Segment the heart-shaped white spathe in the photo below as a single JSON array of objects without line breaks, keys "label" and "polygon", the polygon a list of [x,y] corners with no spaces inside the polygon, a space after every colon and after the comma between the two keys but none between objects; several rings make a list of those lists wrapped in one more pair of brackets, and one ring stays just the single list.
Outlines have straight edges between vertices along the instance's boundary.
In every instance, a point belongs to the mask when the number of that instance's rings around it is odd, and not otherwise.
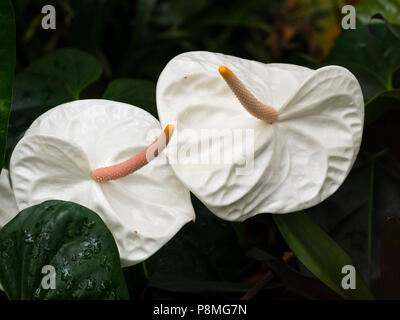
[{"label": "heart-shaped white spathe", "polygon": [[15,217],[18,212],[17,206],[13,192],[10,184],[9,173],[7,169],[2,169],[0,176],[0,204],[1,202],[0,211],[0,229],[6,225],[11,219]]},{"label": "heart-shaped white spathe", "polygon": [[147,147],[161,132],[160,124],[154,117],[144,110],[127,104],[105,100],[80,100],[58,106],[45,113],[35,120],[13,151],[10,163],[10,170],[14,193],[19,211],[49,199],[55,199],[75,202],[87,207],[98,213],[113,234],[119,249],[122,266],[128,266],[141,262],[153,254],[175,235],[181,227],[195,217],[188,189],[177,179],[172,169],[164,157],[160,156],[132,174],[117,180],[101,183],[95,182],[90,176],[91,170],[120,163]]},{"label": "heart-shaped white spathe", "polygon": [[[241,221],[260,213],[288,213],[308,208],[319,203],[334,193],[344,181],[354,163],[361,144],[364,114],[364,102],[360,86],[356,78],[347,69],[337,66],[330,66],[315,70],[288,64],[266,64],[216,53],[204,52],[189,52],[180,55],[171,60],[160,75],[157,85],[157,105],[161,124],[175,123],[176,131],[170,143],[176,147],[168,149],[168,157],[177,176],[210,210],[223,219]],[[259,101],[274,108],[278,113],[278,120],[271,124],[254,117],[244,108],[218,72],[219,66],[227,66]],[[213,135],[212,130],[222,136],[221,132],[232,132],[230,139],[220,140],[220,144],[213,144],[204,132]],[[232,160],[207,162],[198,159],[210,159],[225,152],[233,155]],[[235,131],[242,132],[242,139],[234,140]],[[250,133],[246,141],[246,132]],[[250,166],[252,157],[255,161]]]}]

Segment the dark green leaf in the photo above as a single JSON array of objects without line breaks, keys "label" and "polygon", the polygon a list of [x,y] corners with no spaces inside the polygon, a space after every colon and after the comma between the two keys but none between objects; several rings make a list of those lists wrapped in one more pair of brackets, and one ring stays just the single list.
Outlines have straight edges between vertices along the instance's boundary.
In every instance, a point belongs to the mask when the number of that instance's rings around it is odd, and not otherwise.
[{"label": "dark green leaf", "polygon": [[15,19],[12,5],[10,0],[5,0],[0,2],[0,171],[3,166],[5,155],[9,119],[11,107],[14,72],[16,57],[16,48]]},{"label": "dark green leaf", "polygon": [[40,107],[52,107],[56,103],[66,102],[75,99],[79,99],[80,92],[90,84],[95,81],[100,77],[102,70],[100,63],[90,55],[75,49],[61,49],[36,61],[26,69],[17,75],[15,82],[13,108],[17,111],[24,109]]},{"label": "dark green leaf", "polygon": [[356,283],[357,289],[353,290],[344,290],[341,285],[341,281],[344,276],[341,272],[344,265],[354,265],[349,257],[332,239],[332,238],[319,227],[304,213],[295,213],[284,215],[274,215],[275,221],[282,235],[293,252],[296,256],[314,275],[335,292],[347,299],[373,299],[372,295],[362,278],[357,274]]},{"label": "dark green leaf", "polygon": [[394,218],[389,218],[385,223],[383,233],[381,252],[381,276],[383,295],[383,299],[389,299],[400,300],[400,225]]},{"label": "dark green leaf", "polygon": [[[25,299],[129,299],[128,294],[120,263],[120,259],[117,246],[111,233],[97,214],[90,210],[75,203],[53,200],[23,210],[0,231],[0,281],[10,299],[16,300]],[[48,264],[54,267],[56,272],[56,289],[44,289],[41,283],[44,276],[41,269]]]},{"label": "dark green leaf", "polygon": [[345,67],[355,74],[361,85],[366,103],[371,98],[384,91],[392,90],[392,77],[394,72],[400,65],[400,42],[384,24],[376,24],[369,26],[365,26],[359,27],[355,30],[345,30],[337,40],[329,56],[325,62],[329,64],[337,64]]},{"label": "dark green leaf", "polygon": [[105,92],[103,98],[106,99],[122,102],[134,105],[139,107],[147,111],[157,118],[158,118],[156,104],[156,85],[152,82],[144,80],[136,79],[116,79],[110,83]]},{"label": "dark green leaf", "polygon": [[28,69],[20,73],[16,76],[14,90],[13,112],[18,112],[33,109],[49,108],[68,101],[74,100],[72,93],[67,89],[62,79],[58,80],[50,76],[37,71],[32,72]]},{"label": "dark green leaf", "polygon": [[90,84],[98,79],[101,74],[101,66],[98,61],[88,54],[75,49],[61,49],[36,61],[30,66],[21,72],[16,76],[14,84],[13,105],[10,121],[10,140],[7,147],[14,145],[17,139],[39,115],[51,108],[60,104],[74,100],[79,98],[80,92]]},{"label": "dark green leaf", "polygon": [[367,125],[375,121],[381,116],[386,113],[392,110],[400,109],[400,89],[391,90],[387,91],[381,93],[375,97],[369,100],[365,107],[365,124]]}]

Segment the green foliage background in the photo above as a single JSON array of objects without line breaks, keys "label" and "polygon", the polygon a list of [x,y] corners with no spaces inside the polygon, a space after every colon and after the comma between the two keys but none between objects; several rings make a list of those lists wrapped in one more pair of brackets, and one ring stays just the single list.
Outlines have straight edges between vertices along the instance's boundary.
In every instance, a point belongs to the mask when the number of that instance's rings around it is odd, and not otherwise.
[{"label": "green foliage background", "polygon": [[[338,299],[400,298],[400,260],[398,252],[400,239],[396,219],[400,217],[400,146],[398,121],[400,104],[400,0],[331,1],[289,0],[285,1],[239,0],[146,0],[128,1],[106,0],[66,0],[52,1],[57,11],[57,30],[43,30],[40,25],[42,7],[50,2],[39,0],[14,0],[16,23],[16,72],[6,151],[6,168],[13,147],[33,120],[46,110],[61,103],[82,98],[104,98],[135,104],[157,116],[155,105],[155,83],[166,63],[176,55],[185,51],[204,50],[225,53],[266,63],[279,62],[300,64],[314,69],[329,64],[342,65],[354,73],[362,86],[365,102],[366,122],[361,152],[352,171],[342,187],[331,197],[321,204],[304,212],[283,216],[259,215],[243,223],[225,222],[212,215],[198,199],[192,197],[198,220],[187,225],[164,247],[146,262],[123,270],[131,298],[197,299],[202,298],[240,298],[271,271],[273,276],[253,299]],[[342,30],[340,26],[342,5],[357,2],[357,30]],[[358,271],[357,290],[349,291],[340,288],[341,268],[345,264],[354,264]],[[10,91],[1,89],[0,112],[6,114]],[[286,264],[280,259],[284,251],[293,251],[295,257]],[[12,59],[10,48],[5,54],[0,49],[0,55],[12,66]],[[5,127],[7,117],[1,116],[1,126]]]}]

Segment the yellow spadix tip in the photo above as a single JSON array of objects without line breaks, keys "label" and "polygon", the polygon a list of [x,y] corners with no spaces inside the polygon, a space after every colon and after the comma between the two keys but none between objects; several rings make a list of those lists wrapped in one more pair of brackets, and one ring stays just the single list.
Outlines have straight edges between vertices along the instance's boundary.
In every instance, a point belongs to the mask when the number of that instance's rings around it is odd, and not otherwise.
[{"label": "yellow spadix tip", "polygon": [[169,141],[174,131],[174,127],[175,128],[173,124],[169,124],[165,127],[164,132],[166,136],[167,141]]},{"label": "yellow spadix tip", "polygon": [[219,72],[223,78],[230,78],[232,75],[232,71],[228,68],[225,66],[220,66],[219,68]]}]

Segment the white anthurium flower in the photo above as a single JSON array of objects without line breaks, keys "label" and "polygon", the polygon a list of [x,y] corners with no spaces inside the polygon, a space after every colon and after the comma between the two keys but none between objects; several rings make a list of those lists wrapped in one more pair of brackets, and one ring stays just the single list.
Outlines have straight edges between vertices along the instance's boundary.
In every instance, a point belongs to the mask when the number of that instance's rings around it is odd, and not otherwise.
[{"label": "white anthurium flower", "polygon": [[153,254],[175,235],[183,225],[195,217],[188,189],[177,178],[164,156],[153,159],[167,145],[174,126],[167,126],[163,133],[158,121],[146,111],[127,104],[105,100],[80,100],[74,102],[63,104],[48,111],[35,120],[13,151],[10,163],[10,170],[14,193],[19,210],[52,199],[71,201],[87,207],[98,213],[113,234],[119,249],[122,265],[127,266],[141,262]]},{"label": "white anthurium flower", "polygon": [[159,78],[157,85],[157,105],[161,124],[176,123],[176,132],[168,149],[168,157],[177,176],[210,210],[223,219],[241,221],[260,213],[288,213],[308,208],[319,203],[334,193],[346,178],[358,154],[362,136],[364,113],[364,101],[358,80],[346,69],[338,66],[329,66],[316,70],[289,64],[265,64],[216,53],[204,52],[189,52],[177,56],[168,63]]},{"label": "white anthurium flower", "polygon": [[2,169],[0,176],[0,196],[1,200],[0,213],[0,229],[6,225],[9,221],[17,215],[18,211],[17,205],[14,196],[12,189],[10,184],[9,173],[7,169]]}]

